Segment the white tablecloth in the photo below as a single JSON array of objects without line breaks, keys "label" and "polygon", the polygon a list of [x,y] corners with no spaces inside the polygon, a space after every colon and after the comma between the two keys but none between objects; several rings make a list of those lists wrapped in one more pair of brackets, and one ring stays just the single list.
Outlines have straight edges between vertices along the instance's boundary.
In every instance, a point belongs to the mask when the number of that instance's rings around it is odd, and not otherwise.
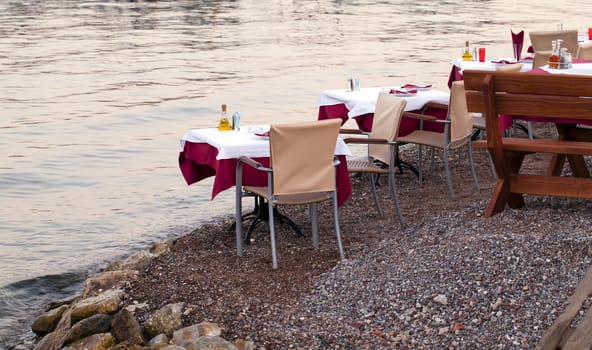
[{"label": "white tablecloth", "polygon": [[[326,90],[321,92],[318,98],[317,102],[319,106],[323,106],[339,104],[345,104],[349,112],[347,116],[351,118],[370,113],[374,113],[379,92],[387,92],[391,89],[400,89],[399,85],[392,87],[381,87],[363,88],[358,91],[349,92],[344,89]],[[449,93],[435,89],[431,89],[426,91],[418,91],[416,95],[408,97],[403,97],[407,102],[406,111],[411,111],[420,109],[428,102],[435,102],[447,104],[449,101]]]},{"label": "white tablecloth", "polygon": [[[500,65],[490,62],[493,61],[498,61],[505,60],[511,62],[515,60],[512,58],[488,58],[485,62],[471,61],[463,61],[462,58],[456,58],[450,63],[455,66],[458,67],[461,72],[465,70],[489,70],[493,71]],[[532,70],[532,61],[528,62],[522,62],[523,64],[521,71],[523,72],[527,71]]]},{"label": "white tablecloth", "polygon": [[566,69],[552,69],[547,65],[540,67],[542,69],[550,73],[555,74],[571,74],[588,75],[592,75],[592,63],[573,63],[572,68]]},{"label": "white tablecloth", "polygon": [[[270,157],[269,146],[269,138],[255,135],[255,133],[261,133],[269,130],[269,125],[263,125],[258,127],[245,127],[238,131],[220,131],[216,128],[194,129],[188,131],[181,139],[181,148],[183,148],[186,141],[194,143],[206,143],[216,148],[218,152],[216,159],[233,159],[241,156],[256,157]],[[336,144],[335,155],[352,155],[349,149],[342,139],[338,138]]]}]

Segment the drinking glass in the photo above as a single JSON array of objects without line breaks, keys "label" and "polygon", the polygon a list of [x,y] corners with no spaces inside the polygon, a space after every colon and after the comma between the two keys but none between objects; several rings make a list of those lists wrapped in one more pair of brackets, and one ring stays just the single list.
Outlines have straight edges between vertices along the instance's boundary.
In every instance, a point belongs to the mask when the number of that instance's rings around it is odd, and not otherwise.
[{"label": "drinking glass", "polygon": [[485,49],[484,47],[480,47],[478,50],[478,56],[479,62],[485,62]]},{"label": "drinking glass", "polygon": [[347,83],[347,87],[346,91],[350,92],[353,91],[354,91],[354,79],[352,78],[348,78]]}]

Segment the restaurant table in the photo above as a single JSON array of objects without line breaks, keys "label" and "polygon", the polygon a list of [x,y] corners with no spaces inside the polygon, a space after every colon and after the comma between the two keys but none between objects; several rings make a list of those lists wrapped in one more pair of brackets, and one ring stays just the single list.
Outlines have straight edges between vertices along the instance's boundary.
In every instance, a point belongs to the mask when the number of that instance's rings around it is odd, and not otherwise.
[{"label": "restaurant table", "polygon": [[[533,122],[541,122],[554,123],[560,139],[579,141],[590,141],[590,126],[592,126],[592,121],[588,120],[557,118],[543,118],[539,116],[509,115],[499,115],[500,129],[504,130],[511,125],[513,119],[518,119]],[[582,155],[573,155],[569,156],[554,154],[550,162],[548,173],[556,176],[560,175],[565,160],[568,159],[576,176],[581,177],[589,177],[589,173]],[[525,71],[525,74],[555,74],[592,75],[592,60],[574,59],[571,68],[554,69],[547,65]],[[579,126],[585,126],[581,129]]]},{"label": "restaurant table", "polygon": [[[550,121],[555,123],[560,139],[583,141],[590,141],[590,134],[589,130],[577,128],[577,125],[585,125],[588,127],[592,126],[592,122],[573,119],[551,119]],[[583,156],[577,156],[553,155],[552,159],[549,166],[548,173],[558,176],[561,172],[565,160],[568,159],[576,177],[589,177],[590,175],[585,162]],[[588,75],[592,75],[592,61],[588,60],[583,60],[575,59],[572,68],[560,69],[555,69],[551,68],[547,65],[538,68],[531,71],[533,73],[567,74]],[[519,116],[520,119],[537,122],[542,121],[540,117],[532,116]]]},{"label": "restaurant table", "polygon": [[[317,100],[319,108],[318,117],[319,120],[335,118],[341,118],[344,123],[350,118],[353,118],[361,131],[370,131],[372,127],[372,121],[377,99],[380,92],[387,92],[391,89],[401,89],[396,85],[395,87],[378,87],[364,88],[357,91],[348,91],[344,89],[325,90],[321,92]],[[404,111],[421,112],[423,107],[429,102],[434,102],[447,105],[449,101],[449,93],[432,88],[424,91],[418,91],[415,95],[402,97],[408,102]],[[400,125],[398,136],[404,136],[419,128],[419,120],[410,118],[403,118]],[[428,111],[423,111],[427,114],[434,116],[440,119],[446,119],[446,110],[438,109]],[[425,129],[442,132],[443,130],[441,123],[433,123],[425,122]]]},{"label": "restaurant table", "polygon": [[[236,169],[237,159],[241,156],[249,156],[265,166],[269,166],[269,138],[255,135],[269,129],[268,125],[255,128],[243,128],[239,131],[220,131],[216,128],[194,129],[188,131],[181,139],[181,151],[178,159],[181,172],[187,184],[190,185],[208,177],[215,176],[212,190],[212,200],[221,192],[236,185]],[[352,193],[351,185],[345,157],[352,154],[342,139],[338,138],[336,142],[335,155],[339,157],[340,163],[337,167],[337,197],[338,205],[342,205]],[[267,173],[248,167],[243,167],[243,184],[253,186],[267,186]]]},{"label": "restaurant table", "polygon": [[[495,71],[497,67],[505,64],[503,63],[493,63],[496,62],[501,62],[501,61],[518,63],[512,58],[487,58],[485,62],[473,61],[465,61],[461,58],[455,58],[451,63],[451,70],[448,81],[448,86],[450,87],[453,81],[462,80],[462,72],[465,70],[488,70]],[[520,72],[524,72],[532,70],[533,60],[526,58],[520,61],[523,65]]]},{"label": "restaurant table", "polygon": [[[528,59],[520,61],[523,63],[521,71],[529,74],[543,74],[547,73],[556,74],[575,74],[592,75],[592,60],[578,59],[573,59],[572,68],[566,69],[552,69],[547,65],[532,69],[532,63]],[[462,80],[462,71],[467,70],[489,70],[494,71],[500,64],[493,63],[491,58],[487,62],[467,61],[463,61],[462,58],[457,58],[451,62],[452,66],[449,78],[449,86],[453,81]],[[549,122],[549,119],[544,119],[534,116],[505,116],[500,116],[500,129],[504,131],[511,127],[514,120],[522,120],[532,122]],[[590,121],[585,121],[562,119],[561,122],[565,123],[590,125]],[[493,59],[493,61],[505,60],[511,62],[513,59]]]}]

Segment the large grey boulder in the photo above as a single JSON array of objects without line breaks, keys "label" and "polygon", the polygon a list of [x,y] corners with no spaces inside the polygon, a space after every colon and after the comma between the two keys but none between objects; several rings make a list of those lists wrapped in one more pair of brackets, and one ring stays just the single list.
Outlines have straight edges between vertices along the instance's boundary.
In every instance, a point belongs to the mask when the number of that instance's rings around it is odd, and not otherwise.
[{"label": "large grey boulder", "polygon": [[67,309],[62,315],[54,331],[46,335],[35,345],[34,350],[56,350],[61,349],[65,342],[67,335],[72,324],[71,321],[71,310]]},{"label": "large grey boulder", "polygon": [[236,346],[220,337],[208,336],[204,336],[197,338],[194,342],[184,345],[185,350],[239,350]]},{"label": "large grey boulder", "polygon": [[160,334],[164,334],[171,338],[175,330],[179,329],[182,325],[182,313],[185,303],[176,303],[174,304],[169,304],[156,311],[149,319],[144,322],[144,327],[147,335],[150,338]]},{"label": "large grey boulder", "polygon": [[113,313],[118,310],[121,301],[124,295],[124,291],[117,289],[111,289],[96,296],[81,300],[72,307],[72,320],[75,322],[98,313],[107,314]]},{"label": "large grey boulder", "polygon": [[94,334],[90,336],[80,340],[68,346],[63,348],[62,350],[106,350],[115,345],[115,338],[109,333],[100,333],[98,334]]},{"label": "large grey boulder", "polygon": [[66,339],[66,343],[72,343],[87,337],[94,334],[103,333],[108,332],[110,328],[111,316],[104,314],[96,314],[81,320],[72,326],[67,335]]},{"label": "large grey boulder", "polygon": [[54,331],[64,312],[68,309],[68,305],[63,305],[51,310],[46,312],[36,318],[31,327],[32,330],[37,334],[46,334]]},{"label": "large grey boulder", "polygon": [[202,322],[202,323],[176,330],[173,334],[172,343],[177,345],[184,346],[195,341],[200,337],[205,336],[221,336],[222,329],[217,325],[213,323],[207,322]]},{"label": "large grey boulder", "polygon": [[150,340],[147,345],[151,350],[160,350],[170,345],[169,342],[169,338],[164,334],[160,334],[150,339]]},{"label": "large grey boulder", "polygon": [[131,312],[125,309],[122,309],[114,315],[111,324],[112,332],[118,342],[125,342],[131,345],[144,345],[145,343],[141,326]]},{"label": "large grey boulder", "polygon": [[65,298],[50,302],[45,309],[45,311],[48,311],[59,307],[63,305],[70,305],[74,303],[76,301],[81,298],[81,294],[79,293],[74,295],[66,297]]},{"label": "large grey boulder", "polygon": [[122,287],[123,283],[130,279],[133,276],[137,275],[137,270],[118,270],[116,271],[106,271],[86,279],[83,288],[82,297],[86,298],[97,295],[109,289],[114,289]]}]

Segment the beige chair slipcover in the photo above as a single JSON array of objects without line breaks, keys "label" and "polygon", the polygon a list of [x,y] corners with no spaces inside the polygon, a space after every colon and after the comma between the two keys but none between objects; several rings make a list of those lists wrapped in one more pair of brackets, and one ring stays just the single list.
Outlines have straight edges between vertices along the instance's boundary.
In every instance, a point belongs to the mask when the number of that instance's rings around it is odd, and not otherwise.
[{"label": "beige chair slipcover", "polygon": [[551,53],[552,47],[551,43],[553,40],[562,39],[562,47],[565,47],[574,57],[577,55],[578,47],[578,34],[577,30],[557,30],[553,31],[538,31],[530,32],[529,35],[534,54],[533,69],[548,64],[548,59]]},{"label": "beige chair slipcover", "polygon": [[[471,172],[476,189],[479,191],[479,186],[475,172],[472,156],[471,138],[473,129],[473,115],[467,111],[466,97],[464,89],[464,85],[462,81],[455,81],[452,84],[446,120],[434,120],[434,122],[440,122],[445,124],[445,129],[443,133],[419,129],[403,137],[398,138],[398,142],[410,143],[419,145],[419,157],[418,161],[419,181],[423,183],[422,168],[422,146],[427,146],[442,149],[444,153],[444,158],[447,181],[448,186],[451,197],[455,198],[454,190],[452,185],[449,162],[449,151],[454,150],[466,145],[468,149],[468,153]],[[405,116],[412,116],[412,114],[406,113]]]},{"label": "beige chair slipcover", "polygon": [[[312,238],[314,247],[317,248],[319,243],[317,216],[317,203],[331,199],[333,203],[333,216],[340,257],[344,257],[339,226],[336,192],[336,165],[340,163],[334,159],[335,148],[341,122],[340,118],[327,120],[300,123],[271,125],[269,138],[270,142],[270,167],[265,167],[247,156],[240,157],[237,163],[236,186],[236,232],[237,254],[242,256],[242,201],[243,191],[257,195],[267,200],[268,204],[270,237],[271,241],[273,269],[278,269],[276,249],[273,208],[277,205],[296,205],[309,204],[312,224]],[[247,186],[242,187],[242,171],[243,163],[268,173],[268,186],[263,187]]]},{"label": "beige chair slipcover", "polygon": [[[480,130],[481,139],[485,138],[484,137],[486,128],[484,115],[480,113],[476,115],[473,113],[473,128]],[[520,72],[520,71],[524,63],[515,63],[496,67],[496,71],[516,72]],[[492,174],[492,175],[496,180],[497,176],[491,155],[487,152],[488,157]],[[527,129],[529,138],[533,139],[533,135],[531,122],[527,122]]]},{"label": "beige chair slipcover", "polygon": [[592,59],[592,42],[588,42],[581,44],[578,49],[576,56],[576,58],[581,59]]},{"label": "beige chair slipcover", "polygon": [[[387,175],[391,194],[397,215],[399,219],[401,226],[405,225],[404,220],[398,202],[396,190],[396,180],[394,175],[395,163],[397,148],[397,135],[403,113],[407,103],[403,98],[396,97],[383,92],[379,93],[373,118],[372,130],[369,134],[365,134],[368,138],[354,137],[343,139],[347,143],[368,144],[368,156],[348,160],[348,169],[350,173],[356,173],[369,174],[369,180],[371,185],[374,202],[380,216],[382,217],[383,213],[378,200],[375,183],[376,177],[381,174]],[[358,130],[342,130],[343,133],[356,134],[363,134]]]}]

